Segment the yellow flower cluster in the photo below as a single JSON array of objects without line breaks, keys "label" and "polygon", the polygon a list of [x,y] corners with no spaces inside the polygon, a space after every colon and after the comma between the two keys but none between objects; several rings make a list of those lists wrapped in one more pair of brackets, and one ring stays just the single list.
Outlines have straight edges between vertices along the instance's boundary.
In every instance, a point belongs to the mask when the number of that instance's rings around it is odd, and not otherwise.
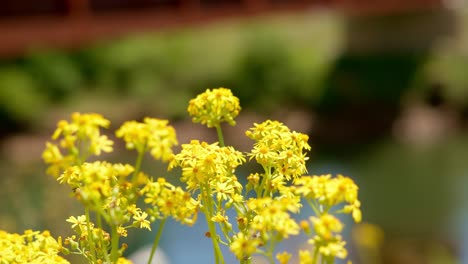
[{"label": "yellow flower cluster", "polygon": [[[298,213],[302,206],[299,197],[291,196],[280,196],[272,198],[270,197],[260,198],[250,198],[246,203],[247,206],[245,216],[238,218],[238,223],[240,232],[234,236],[229,249],[240,259],[249,257],[255,253],[262,252],[260,248],[264,246],[268,251],[263,253],[267,256],[272,257],[274,247],[279,242],[287,238],[291,235],[298,235],[300,230],[299,226],[291,216],[291,213]],[[279,254],[278,257],[281,263],[286,263],[290,256],[286,254]]]},{"label": "yellow flower cluster", "polygon": [[151,221],[147,220],[148,215],[146,212],[142,212],[140,208],[134,208],[137,209],[132,211],[133,216],[132,217],[134,221],[133,221],[132,225],[139,228],[143,229],[144,228],[149,230],[150,231],[151,231],[150,222]]},{"label": "yellow flower cluster", "polygon": [[57,264],[68,264],[68,261],[58,255],[63,249],[60,240],[58,241],[53,238],[48,231],[39,232],[39,231],[26,230],[24,234],[8,233],[0,229],[0,263],[5,264],[19,264],[23,263],[40,264],[44,263]]},{"label": "yellow flower cluster", "polygon": [[[135,206],[137,192],[132,184],[128,182],[128,176],[134,172],[134,168],[127,164],[114,164],[106,162],[96,161],[91,163],[86,162],[80,165],[69,167],[57,180],[61,183],[66,183],[74,190],[74,194],[77,200],[81,201],[86,208],[97,212],[98,218],[102,218],[109,224],[115,227],[115,231],[114,236],[127,236],[127,229],[130,227],[143,228],[151,230],[149,221],[147,220],[148,214]],[[111,245],[111,235],[103,230],[101,224],[97,227],[85,215],[77,216],[73,216],[67,219],[71,224],[78,237],[73,236],[66,239],[66,244],[70,246],[73,254],[82,254],[90,260],[94,257],[88,252],[94,252],[95,258],[110,260],[108,250]],[[133,224],[128,225],[129,221]],[[123,253],[124,248],[120,249]]]},{"label": "yellow flower cluster", "polygon": [[353,180],[347,177],[340,175],[336,177],[332,178],[331,175],[323,175],[319,176],[305,176],[298,178],[295,182],[295,190],[296,194],[300,195],[307,199],[318,201],[321,205],[325,207],[325,211],[327,211],[331,208],[342,203],[346,203],[341,212],[347,213],[351,213],[355,222],[360,222],[362,217],[360,207],[360,202],[358,199],[358,187]]},{"label": "yellow flower cluster", "polygon": [[[151,230],[151,222],[160,221],[149,263],[159,240],[166,219],[170,217],[177,221],[190,226],[195,223],[199,210],[205,215],[209,231],[205,234],[212,240],[216,264],[224,263],[220,244],[225,244],[242,263],[250,263],[252,254],[264,254],[272,264],[276,259],[282,264],[287,264],[293,257],[288,251],[275,254],[275,248],[278,243],[302,231],[309,236],[309,243],[313,244],[312,251],[298,251],[301,264],[333,263],[335,258],[347,258],[346,244],[341,235],[344,225],[335,215],[339,213],[351,214],[356,223],[362,219],[358,194],[358,187],[351,178],[340,175],[334,178],[330,175],[306,176],[307,151],[311,149],[307,135],[293,131],[280,122],[269,120],[255,125],[246,132],[246,136],[255,141],[252,150],[246,155],[229,146],[225,146],[220,125],[224,122],[234,125],[241,108],[238,99],[226,87],[206,91],[190,101],[188,111],[194,122],[216,128],[220,141],[212,144],[195,140],[183,145],[179,153],[173,154],[172,147],[178,144],[175,130],[166,119],[145,118],[143,122],[131,121],[125,122],[114,134],[125,141],[127,149],[137,149],[138,156],[135,166],[98,161],[86,162],[90,156],[112,151],[113,142],[100,133],[100,129],[109,127],[109,121],[97,114],[85,114],[73,113],[71,121],[60,121],[52,139],[59,143],[47,143],[42,157],[49,166],[48,173],[54,175],[59,183],[68,185],[73,191],[74,196],[85,205],[85,214],[67,218],[76,234],[65,239],[63,247],[46,233],[30,235],[29,245],[36,241],[47,241],[52,245],[48,250],[38,250],[60,263],[59,251],[82,255],[91,263],[129,263],[122,255],[127,246],[119,243],[119,238],[127,236],[129,227]],[[156,159],[169,162],[168,169],[180,168],[185,190],[170,183],[164,178],[152,179],[140,170],[143,156],[147,151]],[[246,189],[239,181],[235,174],[236,168],[246,162],[245,155],[261,165],[263,172],[249,174]],[[297,223],[293,214],[297,214],[303,206],[302,201],[306,201],[316,215]],[[0,232],[0,250],[14,248],[1,239],[7,235]],[[228,209],[236,212],[235,222],[230,222]],[[141,198],[147,208],[137,207]],[[9,254],[0,253],[0,260]],[[104,226],[109,227],[110,231],[106,233]]]},{"label": "yellow flower cluster", "polygon": [[97,161],[90,163],[86,162],[81,165],[73,166],[68,168],[56,179],[61,183],[65,183],[71,187],[74,191],[75,197],[86,206],[100,211],[106,209],[112,209],[115,218],[116,207],[125,206],[128,199],[125,195],[130,185],[124,181],[134,170],[132,166],[127,164],[114,164],[106,162]]},{"label": "yellow flower cluster", "polygon": [[123,139],[126,143],[126,147],[129,149],[135,149],[140,153],[150,151],[151,155],[156,159],[160,159],[167,162],[172,155],[172,147],[178,143],[175,130],[172,126],[168,125],[168,120],[163,120],[154,118],[150,118],[144,118],[144,122],[130,121],[125,122],[116,132],[116,136]]},{"label": "yellow flower cluster", "polygon": [[316,234],[313,239],[309,240],[309,243],[314,244],[316,248],[323,258],[328,259],[332,259],[335,257],[343,259],[347,257],[347,251],[345,248],[345,242],[339,234],[343,229],[343,225],[339,219],[334,216],[330,214],[324,214],[319,217],[311,217],[310,220],[313,224],[314,228]]},{"label": "yellow flower cluster", "polygon": [[216,143],[210,144],[196,140],[192,140],[189,144],[183,144],[181,152],[173,156],[172,160],[169,164],[169,169],[176,167],[182,167],[182,172],[181,181],[186,182],[188,190],[196,190],[203,186],[207,185],[214,188],[215,193],[219,193],[218,197],[226,200],[240,200],[238,196],[243,186],[238,182],[236,177],[233,174],[234,170],[245,161],[243,154],[232,147],[221,147]]},{"label": "yellow flower cluster", "polygon": [[292,255],[290,253],[286,252],[281,252],[276,255],[277,260],[278,258],[279,264],[285,264],[289,263],[290,258],[291,260]]},{"label": "yellow flower cluster", "polygon": [[235,255],[239,260],[244,260],[242,259],[249,258],[252,254],[256,253],[257,249],[261,244],[259,239],[256,239],[249,236],[243,235],[245,234],[241,232],[236,235],[234,235],[230,246],[230,249]]},{"label": "yellow flower cluster", "polygon": [[252,160],[253,158],[268,171],[273,170],[272,178],[280,181],[294,179],[307,172],[306,165],[307,157],[304,151],[312,149],[307,142],[309,140],[307,135],[290,130],[287,126],[277,121],[268,120],[259,124],[254,124],[253,128],[249,129],[246,133],[248,137],[256,141],[252,150],[249,155]]},{"label": "yellow flower cluster", "polygon": [[108,248],[110,245],[110,235],[101,228],[96,228],[94,224],[88,221],[85,215],[76,216],[71,216],[65,221],[71,223],[73,229],[78,236],[74,235],[67,237],[64,241],[64,245],[69,247],[68,252],[66,253],[79,254],[83,254],[86,258],[90,259],[90,246],[89,241],[92,240],[94,244],[96,251],[97,259],[106,259],[107,255]]},{"label": "yellow flower cluster", "polygon": [[182,223],[190,226],[194,224],[196,220],[198,207],[198,203],[191,197],[190,193],[186,192],[181,187],[176,187],[165,180],[165,178],[158,178],[157,181],[149,181],[142,190],[145,196],[144,202],[153,206],[149,211],[150,215],[158,219],[164,219],[170,216]]},{"label": "yellow flower cluster", "polygon": [[219,126],[222,122],[226,122],[232,125],[236,125],[235,118],[239,114],[241,109],[239,99],[233,95],[229,89],[224,88],[212,89],[208,89],[203,93],[200,94],[189,102],[188,111],[194,123],[200,123],[210,128]]},{"label": "yellow flower cluster", "polygon": [[[99,155],[103,152],[112,152],[112,148],[113,142],[105,135],[101,135],[100,128],[106,128],[110,125],[109,121],[98,114],[90,113],[91,114],[72,113],[70,122],[63,120],[58,123],[57,128],[53,134],[52,139],[59,140],[59,144],[47,142],[45,151],[42,156],[45,163],[49,165],[47,173],[53,176],[58,177],[62,171],[72,165],[79,164],[86,160],[91,155]],[[61,150],[67,152],[63,155]]]},{"label": "yellow flower cluster", "polygon": [[[331,213],[347,213],[351,213],[356,223],[361,221],[360,201],[358,199],[358,188],[352,179],[341,175],[332,178],[331,175],[321,175],[319,176],[303,176],[297,179],[294,184],[290,189],[294,194],[302,196],[311,206],[317,216],[309,219],[314,231],[315,235],[313,235],[306,221],[301,222],[301,226],[305,233],[310,236],[309,243],[313,244],[315,248],[315,254],[319,254],[326,263],[333,263],[334,258],[339,258],[343,259],[347,257],[346,243],[340,234],[344,227],[343,223]],[[301,263],[312,263],[313,258],[310,252],[301,250],[300,255]]]},{"label": "yellow flower cluster", "polygon": [[298,213],[301,206],[300,201],[297,199],[282,197],[278,199],[274,199],[269,197],[267,198],[255,198],[247,201],[247,207],[256,214],[251,221],[250,228],[251,235],[256,234],[259,239],[265,244],[272,239],[278,239],[270,236],[273,234],[278,235],[282,239],[288,238],[291,235],[297,235],[299,232],[299,227],[295,220],[291,216],[288,212]]}]

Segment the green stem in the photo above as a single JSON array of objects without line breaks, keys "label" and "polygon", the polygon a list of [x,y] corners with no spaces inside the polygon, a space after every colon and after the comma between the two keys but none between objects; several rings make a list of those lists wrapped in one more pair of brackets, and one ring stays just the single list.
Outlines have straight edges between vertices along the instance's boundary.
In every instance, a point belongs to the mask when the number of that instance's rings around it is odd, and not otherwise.
[{"label": "green stem", "polygon": [[269,195],[269,187],[271,180],[271,167],[264,167],[264,169],[265,173],[260,186],[260,193],[262,198],[268,197],[266,196]]},{"label": "green stem", "polygon": [[224,264],[224,260],[223,257],[218,241],[218,237],[216,232],[216,228],[215,224],[211,219],[213,215],[213,207],[211,194],[210,189],[208,185],[205,185],[202,189],[202,198],[204,203],[205,209],[204,207],[204,212],[212,241],[213,245],[215,261],[216,264],[220,264],[220,263]]},{"label": "green stem", "polygon": [[153,244],[150,255],[148,262],[148,264],[151,264],[155,253],[158,246],[159,242],[165,222],[166,222],[167,218],[166,218],[162,220],[158,228],[158,230],[154,241]]},{"label": "green stem", "polygon": [[106,248],[104,242],[104,238],[102,234],[103,230],[102,225],[102,219],[100,214],[98,212],[97,214],[97,220],[96,218],[97,225],[100,231],[99,232],[99,239],[101,244],[100,249],[101,249],[104,256],[106,260],[106,262],[110,263],[110,259]]},{"label": "green stem", "polygon": [[267,256],[270,263],[273,264],[275,263],[273,256],[274,251],[276,243],[276,239],[275,238],[271,238],[273,239],[270,239],[269,248],[267,254],[266,252],[266,256]]},{"label": "green stem", "polygon": [[118,258],[119,240],[119,236],[117,232],[117,226],[113,225],[111,227],[111,263],[116,263]]},{"label": "green stem", "polygon": [[240,261],[240,264],[250,264],[252,263],[252,259],[249,255],[249,257],[245,258]]},{"label": "green stem", "polygon": [[321,212],[320,211],[315,204],[313,200],[309,199],[306,199],[307,202],[316,215],[316,216],[320,216]]},{"label": "green stem", "polygon": [[313,255],[312,264],[317,264],[318,259],[319,255],[318,252],[319,254],[319,248],[316,246],[315,246]]},{"label": "green stem", "polygon": [[93,232],[91,227],[90,218],[90,212],[88,207],[85,207],[85,214],[86,218],[88,235],[87,237],[88,243],[90,247],[90,252],[92,263],[96,263],[96,250],[93,237]]},{"label": "green stem", "polygon": [[138,151],[138,156],[136,161],[135,168],[134,172],[132,176],[132,180],[131,181],[134,186],[138,178],[138,175],[140,171],[142,162],[144,155],[145,152],[143,151],[139,152]]},{"label": "green stem", "polygon": [[217,124],[216,129],[218,137],[219,143],[220,146],[223,147],[225,146],[224,139],[221,127],[222,126],[218,125]]}]

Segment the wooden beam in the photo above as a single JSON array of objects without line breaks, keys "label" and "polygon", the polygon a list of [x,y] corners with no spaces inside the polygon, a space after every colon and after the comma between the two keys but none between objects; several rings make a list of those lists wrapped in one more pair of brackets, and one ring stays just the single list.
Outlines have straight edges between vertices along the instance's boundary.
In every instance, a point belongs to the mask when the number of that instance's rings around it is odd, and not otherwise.
[{"label": "wooden beam", "polygon": [[[16,57],[27,52],[32,49],[43,48],[61,48],[74,49],[91,42],[123,36],[129,33],[165,30],[176,27],[193,26],[228,19],[232,19],[253,16],[269,13],[306,12],[310,11],[313,7],[328,4],[349,14],[385,14],[383,10],[391,10],[397,12],[404,10],[416,10],[426,8],[440,8],[442,0],[416,0],[408,1],[404,0],[386,1],[364,0],[294,0],[284,1],[262,0],[243,0],[229,4],[204,8],[200,0],[179,0],[178,6],[161,9],[153,9],[138,11],[117,11],[92,13],[89,0],[67,0],[69,16],[49,16],[22,18],[12,18],[0,19],[0,57]],[[359,2],[362,6],[351,5]]]}]

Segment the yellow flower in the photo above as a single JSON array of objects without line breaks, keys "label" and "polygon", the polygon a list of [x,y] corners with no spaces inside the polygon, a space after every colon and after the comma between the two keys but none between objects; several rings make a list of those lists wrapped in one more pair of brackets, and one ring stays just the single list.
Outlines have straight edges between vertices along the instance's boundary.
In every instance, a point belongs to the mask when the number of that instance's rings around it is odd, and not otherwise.
[{"label": "yellow flower", "polygon": [[268,240],[270,235],[273,233],[277,233],[282,238],[287,238],[291,235],[297,235],[299,232],[299,226],[291,216],[288,211],[297,212],[301,206],[299,202],[284,197],[279,199],[267,198],[252,198],[247,201],[247,207],[255,213],[251,223],[252,232],[259,233],[263,239]]},{"label": "yellow flower", "polygon": [[38,231],[26,230],[23,235],[12,233],[7,233],[6,231],[0,230],[0,263],[38,263],[65,264],[69,264],[68,260],[63,259],[59,254],[62,249],[62,245],[57,240],[51,236],[49,231],[43,231],[42,233]]},{"label": "yellow flower", "polygon": [[230,90],[225,88],[218,88],[213,90],[207,89],[204,93],[200,94],[189,102],[188,111],[189,115],[192,116],[193,123],[200,123],[209,127],[218,127],[222,122],[226,122],[231,125],[235,125],[235,120],[241,109],[238,98],[234,96]]},{"label": "yellow flower", "polygon": [[[218,143],[209,144],[205,142],[200,142],[197,140],[193,140],[188,144],[183,144],[181,152],[178,154],[174,155],[169,165],[169,169],[176,167],[182,167],[182,175],[181,180],[187,183],[188,190],[195,190],[209,183],[213,184],[226,182],[227,180],[230,186],[225,194],[229,196],[232,192],[230,189],[231,187],[238,191],[241,187],[236,178],[232,178],[232,175],[236,167],[243,163],[245,160],[243,154],[231,147],[219,147]],[[218,186],[218,190],[225,189],[221,186]],[[220,199],[224,196],[221,194]]]},{"label": "yellow flower", "polygon": [[313,223],[314,229],[318,236],[322,237],[323,239],[328,240],[332,239],[333,235],[333,233],[338,233],[342,231],[343,227],[343,225],[339,219],[334,216],[330,214],[324,214],[319,217],[320,218],[315,217],[311,217],[310,220]]},{"label": "yellow flower", "polygon": [[[71,122],[64,120],[58,122],[57,127],[52,137],[53,140],[59,140],[59,144],[47,142],[42,156],[45,163],[50,165],[46,173],[58,177],[61,172],[69,166],[80,164],[84,161],[91,155],[99,155],[103,152],[112,152],[112,148],[113,142],[106,136],[100,134],[100,128],[109,128],[110,122],[98,114],[90,113],[88,114],[74,113],[71,116]],[[65,151],[66,154],[62,154],[60,148]]]},{"label": "yellow flower", "polygon": [[81,228],[81,226],[86,226],[87,222],[86,220],[86,216],[85,215],[81,215],[77,217],[73,216],[71,216],[65,221],[71,223],[72,223],[72,228],[75,228],[77,226]]},{"label": "yellow flower", "polygon": [[249,238],[244,235],[242,232],[239,233],[233,237],[233,240],[230,246],[230,249],[239,260],[241,260],[246,257],[249,257],[256,252],[257,248],[260,244],[259,240],[255,238]]},{"label": "yellow flower", "polygon": [[168,125],[169,121],[153,118],[146,117],[142,123],[134,121],[126,121],[116,132],[116,136],[123,139],[126,143],[127,149],[135,149],[140,153],[150,151],[151,155],[156,159],[160,159],[164,161],[168,161],[172,155],[172,147],[178,144],[175,130],[172,126]]},{"label": "yellow flower", "polygon": [[310,226],[308,221],[304,220],[301,220],[299,224],[301,228],[305,233],[306,234],[310,234]]},{"label": "yellow flower", "polygon": [[57,145],[55,145],[49,142],[46,142],[46,148],[44,152],[42,153],[42,157],[45,163],[49,163],[53,164],[61,162],[63,159],[63,157]]},{"label": "yellow flower", "polygon": [[108,153],[113,151],[113,141],[108,138],[107,136],[103,135],[104,136],[99,136],[97,137],[91,142],[90,147],[90,152],[97,156],[101,155],[102,152],[106,152]]},{"label": "yellow flower", "polygon": [[289,263],[290,258],[291,260],[292,255],[290,253],[286,252],[281,252],[283,253],[278,253],[276,256],[276,257],[278,260],[280,264],[285,264]]},{"label": "yellow flower", "polygon": [[211,221],[218,223],[223,223],[228,225],[229,227],[230,225],[229,220],[227,216],[220,214],[222,213],[217,213],[216,215],[211,218]]},{"label": "yellow flower", "polygon": [[276,178],[274,189],[277,190],[287,181],[291,179],[295,179],[307,172],[306,165],[307,158],[305,151],[311,149],[307,142],[308,138],[307,135],[292,131],[285,125],[277,121],[268,120],[259,124],[255,123],[253,128],[245,132],[248,137],[256,141],[252,150],[248,155],[250,159],[254,159],[268,171],[272,169],[271,173],[273,178]]},{"label": "yellow flower", "polygon": [[50,165],[47,169],[47,174],[51,175],[57,178],[61,174],[63,170],[72,165],[73,165],[75,159],[72,155],[63,156],[58,146],[55,144],[46,141],[46,147],[42,154],[42,158],[45,163]]},{"label": "yellow flower", "polygon": [[151,231],[150,222],[147,220],[145,219],[149,216],[148,215],[145,211],[141,213],[137,211],[133,216],[134,221],[133,224],[135,226],[141,228],[145,228]]},{"label": "yellow flower", "polygon": [[299,253],[299,263],[302,264],[310,264],[314,263],[313,260],[312,256],[310,252],[306,250],[300,250]]},{"label": "yellow flower", "polygon": [[131,264],[133,263],[129,260],[123,257],[119,257],[116,263],[117,264]]},{"label": "yellow flower", "polygon": [[340,233],[343,229],[343,225],[340,220],[331,214],[326,213],[316,217],[311,217],[310,220],[313,224],[316,235],[311,239],[310,238],[309,243],[314,244],[321,256],[326,259],[340,258],[343,259],[347,257],[347,251],[345,247],[346,242],[342,240]]},{"label": "yellow flower", "polygon": [[180,187],[176,187],[169,183],[163,178],[158,178],[157,182],[149,181],[142,191],[145,195],[144,202],[153,206],[149,211],[150,215],[157,218],[166,218],[170,216],[182,223],[190,226],[195,223],[198,209],[198,203],[193,199],[189,193],[184,191]]},{"label": "yellow flower", "polygon": [[120,235],[118,236],[127,237],[128,234],[127,231],[124,227],[120,226],[117,228],[117,233]]},{"label": "yellow flower", "polygon": [[333,178],[329,175],[311,176],[303,176],[297,179],[294,183],[293,191],[297,194],[307,199],[315,200],[327,208],[330,208],[339,204],[343,203],[345,204],[343,208],[337,212],[351,214],[356,223],[360,222],[362,218],[360,207],[361,203],[358,199],[358,187],[351,178],[340,175]]},{"label": "yellow flower", "polygon": [[345,247],[346,242],[340,239],[335,241],[329,242],[324,245],[319,247],[319,250],[320,254],[326,257],[336,257],[341,259],[345,259],[347,256],[347,251]]}]

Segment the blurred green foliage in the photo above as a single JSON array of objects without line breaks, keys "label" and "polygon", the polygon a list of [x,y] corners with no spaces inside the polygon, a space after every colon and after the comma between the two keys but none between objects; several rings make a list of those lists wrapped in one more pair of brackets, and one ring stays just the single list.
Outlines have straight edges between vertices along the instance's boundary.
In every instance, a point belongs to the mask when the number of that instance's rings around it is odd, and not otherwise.
[{"label": "blurred green foliage", "polygon": [[223,24],[195,29],[149,34],[95,44],[75,51],[37,50],[13,61],[0,61],[0,119],[15,122],[23,127],[34,127],[36,122],[54,106],[71,105],[84,95],[88,97],[95,95],[103,100],[114,101],[133,99],[138,101],[143,112],[147,109],[172,118],[185,115],[185,104],[195,94],[207,88],[227,86],[242,98],[245,107],[254,106],[258,109],[270,110],[280,102],[310,103],[321,94],[320,83],[337,52],[339,45],[339,21],[328,13],[319,19],[307,16],[267,19]]},{"label": "blurred green foliage", "polygon": [[[468,55],[464,44],[468,40],[466,32],[454,37],[433,51],[416,54],[370,54],[366,55],[342,54],[343,40],[343,22],[337,14],[324,12],[312,15],[286,16],[238,22],[231,22],[196,28],[144,34],[95,44],[72,51],[48,50],[37,50],[17,59],[0,62],[0,120],[2,124],[0,133],[17,128],[35,129],[41,119],[56,107],[70,111],[77,109],[76,105],[93,98],[98,105],[117,105],[124,101],[134,101],[138,107],[134,112],[177,118],[185,116],[185,104],[195,94],[207,88],[225,86],[231,89],[240,97],[244,108],[253,108],[257,111],[273,111],[278,105],[300,107],[322,111],[356,105],[390,105],[394,108],[398,108],[403,95],[413,88],[421,98],[434,83],[444,87],[444,96],[457,106],[468,109],[468,80],[465,69],[468,64]],[[459,21],[466,22],[468,15],[461,13]]]}]

